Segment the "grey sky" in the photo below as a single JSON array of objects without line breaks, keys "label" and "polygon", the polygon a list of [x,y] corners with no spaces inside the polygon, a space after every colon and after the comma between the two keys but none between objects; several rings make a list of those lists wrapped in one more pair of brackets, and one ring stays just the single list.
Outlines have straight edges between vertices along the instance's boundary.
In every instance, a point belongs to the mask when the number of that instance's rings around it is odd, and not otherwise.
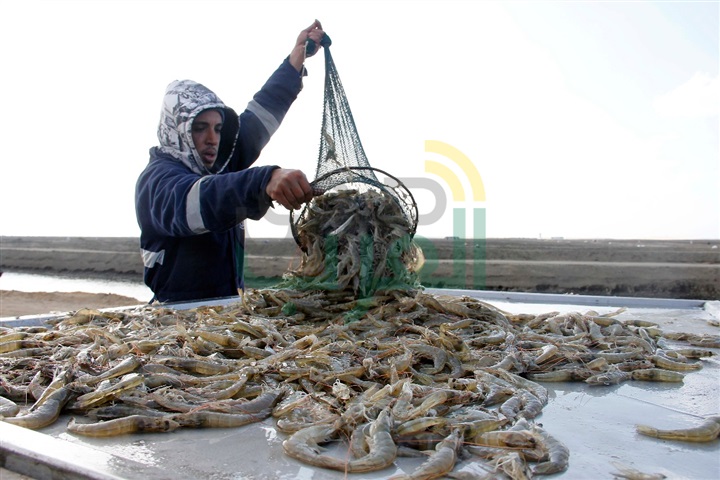
[{"label": "grey sky", "polygon": [[[299,31],[318,17],[333,40],[333,54],[371,164],[399,177],[428,178],[449,189],[445,180],[427,171],[426,161],[433,160],[454,169],[467,192],[473,188],[452,161],[425,151],[425,140],[438,140],[454,146],[470,159],[482,178],[487,195],[485,203],[453,203],[448,189],[448,213],[441,220],[424,226],[423,214],[434,210],[435,198],[417,191],[421,222],[418,234],[429,237],[452,235],[452,209],[486,209],[488,237],[647,238],[720,238],[720,198],[718,44],[719,2],[510,2],[432,1],[336,2],[94,1],[40,1],[4,2],[0,30],[3,47],[3,74],[0,80],[9,107],[0,121],[4,149],[0,199],[1,235],[138,236],[133,199],[135,180],[147,161],[147,150],[156,143],[156,130],[163,90],[173,79],[190,78],[205,84],[235,109],[241,109],[290,50]],[[300,168],[311,177],[315,172],[322,106],[323,62],[320,57],[309,59],[304,91],[258,162]],[[248,225],[250,236],[283,236],[287,226],[261,221]]]}]

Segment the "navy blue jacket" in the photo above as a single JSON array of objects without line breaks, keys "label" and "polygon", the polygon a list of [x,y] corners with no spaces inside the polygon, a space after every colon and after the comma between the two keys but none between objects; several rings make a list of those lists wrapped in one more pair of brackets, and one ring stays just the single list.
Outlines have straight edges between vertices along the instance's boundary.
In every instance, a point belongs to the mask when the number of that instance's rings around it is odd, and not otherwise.
[{"label": "navy blue jacket", "polygon": [[[187,80],[170,83],[166,93],[158,131],[160,146],[151,148],[149,163],[138,179],[136,186],[136,214],[141,230],[140,242],[144,265],[144,280],[154,293],[154,301],[173,302],[233,296],[243,287],[244,219],[261,219],[271,205],[271,200],[265,190],[275,166],[250,167],[279,125],[302,87],[301,75],[286,59],[239,116],[231,109],[225,106],[215,94],[200,84]],[[199,113],[210,108],[221,109],[225,115],[218,155],[212,171],[206,169],[192,142],[191,123]]]}]

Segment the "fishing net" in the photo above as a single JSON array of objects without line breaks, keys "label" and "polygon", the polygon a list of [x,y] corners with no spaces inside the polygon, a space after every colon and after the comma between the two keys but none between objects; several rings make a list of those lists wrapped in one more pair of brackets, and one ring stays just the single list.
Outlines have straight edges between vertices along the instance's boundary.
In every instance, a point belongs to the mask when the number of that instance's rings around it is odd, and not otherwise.
[{"label": "fishing net", "polygon": [[[410,224],[409,236],[413,237],[417,228],[418,212],[416,203],[411,193],[402,182],[383,171],[371,166],[363,148],[344,89],[330,50],[331,40],[326,34],[322,41],[325,59],[325,79],[323,112],[319,152],[315,176],[312,185],[316,192],[323,194],[339,188],[353,188],[362,193],[372,189],[382,192],[395,201]],[[309,209],[313,206],[311,201],[297,214],[291,210],[291,228],[296,241],[302,247],[296,228],[306,219]],[[384,175],[383,181],[379,180],[376,173]]]},{"label": "fishing net", "polygon": [[290,211],[290,221],[293,237],[304,253],[302,265],[299,269],[286,275],[285,285],[297,288],[335,290],[351,289],[359,297],[370,297],[375,291],[418,287],[416,271],[422,254],[412,240],[416,232],[418,217],[417,205],[411,193],[399,179],[384,171],[371,166],[362,145],[344,89],[330,51],[331,39],[326,35],[321,43],[324,48],[325,64],[324,100],[319,152],[315,177],[311,183],[316,196],[298,212]]}]

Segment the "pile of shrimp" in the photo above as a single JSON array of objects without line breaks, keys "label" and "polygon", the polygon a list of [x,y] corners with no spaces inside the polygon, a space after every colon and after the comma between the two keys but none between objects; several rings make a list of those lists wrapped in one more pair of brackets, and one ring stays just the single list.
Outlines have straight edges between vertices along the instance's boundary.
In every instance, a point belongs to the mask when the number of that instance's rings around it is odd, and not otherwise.
[{"label": "pile of shrimp", "polygon": [[418,286],[417,273],[423,262],[421,249],[413,242],[409,233],[411,225],[397,201],[388,193],[382,190],[368,189],[362,193],[354,188],[328,192],[315,198],[307,205],[305,215],[297,226],[297,238],[304,253],[299,268],[287,272],[281,286],[295,289],[344,291],[351,290],[358,298],[368,298],[378,291],[389,290],[410,289]]},{"label": "pile of shrimp", "polygon": [[[549,399],[544,382],[581,381],[600,387],[630,381],[682,382],[683,376],[702,367],[702,360],[720,346],[719,337],[664,332],[655,324],[618,318],[621,312],[511,314],[474,298],[431,294],[418,290],[395,290],[359,299],[351,289],[336,291],[268,289],[247,291],[237,304],[181,310],[159,306],[113,311],[82,310],[63,316],[44,327],[0,327],[0,413],[3,421],[38,430],[54,423],[62,413],[72,416],[66,431],[80,436],[112,436],[142,432],[167,432],[189,428],[231,428],[269,419],[286,437],[282,447],[287,455],[309,465],[348,473],[378,471],[392,466],[398,456],[417,455],[425,460],[403,478],[467,477],[468,472],[453,472],[458,461],[470,459],[490,477],[520,479],[567,470],[570,450],[552,434],[552,427],[535,422]],[[668,432],[639,425],[641,434],[690,441],[710,441],[720,435],[720,417],[711,417],[700,426]],[[360,310],[363,314],[348,322],[347,313]]]}]

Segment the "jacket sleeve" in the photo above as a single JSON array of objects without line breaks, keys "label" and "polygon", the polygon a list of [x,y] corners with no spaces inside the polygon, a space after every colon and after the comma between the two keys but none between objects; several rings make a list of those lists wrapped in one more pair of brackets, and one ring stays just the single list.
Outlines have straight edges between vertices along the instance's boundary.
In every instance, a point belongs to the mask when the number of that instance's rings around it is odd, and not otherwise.
[{"label": "jacket sleeve", "polygon": [[156,235],[178,237],[200,234],[212,231],[217,232],[224,231],[247,219],[260,219],[271,205],[271,200],[265,191],[268,181],[275,166],[265,166],[217,175],[200,176],[188,171],[185,167],[172,160],[160,161],[153,168],[149,168],[140,176],[136,188],[136,213],[142,232],[152,232]]},{"label": "jacket sleeve", "polygon": [[261,151],[278,128],[287,112],[302,88],[302,73],[297,71],[286,58],[266,82],[259,92],[257,92],[247,106],[245,111],[239,115],[239,132],[234,152],[229,165],[229,171],[237,171],[249,167],[259,156]]}]

